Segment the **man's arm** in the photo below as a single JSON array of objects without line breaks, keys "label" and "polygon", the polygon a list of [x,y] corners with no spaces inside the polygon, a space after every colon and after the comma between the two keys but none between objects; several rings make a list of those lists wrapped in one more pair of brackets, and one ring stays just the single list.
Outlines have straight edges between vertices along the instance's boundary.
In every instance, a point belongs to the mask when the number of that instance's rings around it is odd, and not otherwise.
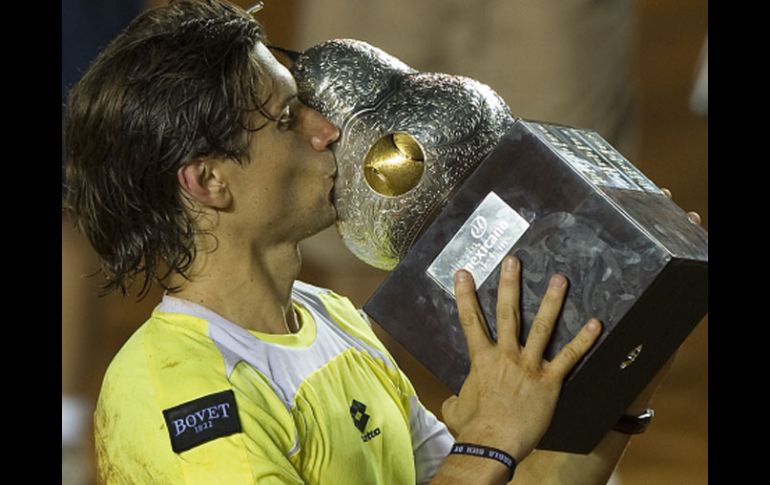
[{"label": "man's arm", "polygon": [[[531,453],[549,426],[564,379],[574,366],[587,352],[599,336],[601,325],[593,319],[549,363],[543,359],[543,353],[549,341],[566,293],[567,281],[561,274],[553,277],[536,316],[524,347],[519,346],[520,316],[520,285],[521,267],[518,258],[508,256],[503,262],[498,292],[497,312],[498,343],[492,342],[486,334],[483,314],[479,307],[471,274],[461,270],[455,276],[455,292],[460,320],[468,345],[471,369],[458,396],[452,396],[444,404],[442,410],[446,423],[456,434],[457,441],[502,450],[520,462]],[[508,481],[509,469],[500,461],[474,456],[449,454],[431,483],[438,485],[461,483],[488,484],[502,484]]]}]

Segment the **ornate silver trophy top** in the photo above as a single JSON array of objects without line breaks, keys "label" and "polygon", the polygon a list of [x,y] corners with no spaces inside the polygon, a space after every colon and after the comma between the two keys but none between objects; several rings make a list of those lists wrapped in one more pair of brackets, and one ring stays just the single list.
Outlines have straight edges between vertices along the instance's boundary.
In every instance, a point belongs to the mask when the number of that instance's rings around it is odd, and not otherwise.
[{"label": "ornate silver trophy top", "polygon": [[346,246],[361,260],[377,268],[391,270],[397,265],[422,230],[434,217],[454,188],[458,186],[496,145],[513,124],[513,116],[504,101],[488,86],[467,77],[437,73],[421,73],[381,50],[359,40],[328,40],[305,51],[291,68],[297,83],[300,100],[320,112],[340,129],[340,139],[333,146],[338,168],[334,191],[334,201],[338,215],[337,228]]}]

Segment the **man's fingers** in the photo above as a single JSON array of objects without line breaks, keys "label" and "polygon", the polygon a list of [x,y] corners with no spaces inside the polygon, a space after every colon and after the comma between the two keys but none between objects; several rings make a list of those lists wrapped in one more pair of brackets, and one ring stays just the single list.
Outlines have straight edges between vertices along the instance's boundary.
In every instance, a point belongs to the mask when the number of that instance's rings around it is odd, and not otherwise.
[{"label": "man's fingers", "polygon": [[[701,219],[700,215],[696,212],[688,212],[687,214],[690,221],[694,223],[695,224],[700,225],[701,223]],[[672,199],[672,194],[670,190],[666,188],[661,188],[661,190],[666,197],[670,199]]]},{"label": "man's fingers", "polygon": [[507,256],[502,263],[498,291],[498,298],[496,310],[497,324],[497,343],[504,351],[513,352],[519,352],[518,336],[520,317],[520,263],[517,257]]},{"label": "man's fingers", "polygon": [[548,365],[549,370],[555,373],[562,380],[588,351],[597,339],[601,333],[601,325],[599,321],[595,319],[591,319],[569,343],[564,347],[560,351],[552,361]]},{"label": "man's fingers", "polygon": [[561,309],[567,286],[567,279],[562,275],[557,274],[552,277],[529,332],[523,353],[524,361],[532,367],[536,367],[540,365],[542,360],[544,350],[549,342],[555,322]]},{"label": "man's fingers", "polygon": [[483,315],[479,306],[472,276],[467,270],[460,270],[455,273],[454,281],[455,285],[455,294],[461,326],[465,335],[471,361],[473,361],[477,352],[492,345],[490,340],[486,333]]}]

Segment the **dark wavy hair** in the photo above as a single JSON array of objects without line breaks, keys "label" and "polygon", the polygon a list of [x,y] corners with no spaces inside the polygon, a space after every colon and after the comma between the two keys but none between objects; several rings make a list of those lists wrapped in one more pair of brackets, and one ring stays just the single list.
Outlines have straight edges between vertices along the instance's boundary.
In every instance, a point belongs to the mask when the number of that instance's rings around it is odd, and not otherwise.
[{"label": "dark wavy hair", "polygon": [[187,272],[196,256],[194,216],[187,211],[176,173],[185,162],[200,156],[215,156],[231,159],[239,164],[248,163],[248,146],[256,112],[264,113],[264,75],[252,53],[257,42],[264,40],[262,28],[250,14],[234,5],[216,0],[184,0],[144,12],[103,50],[68,95],[64,129],[67,188],[64,208],[72,213],[80,231],[86,235],[101,258],[106,281],[102,286],[104,293],[120,288],[124,295],[139,274],[145,275],[138,299],[144,298],[153,282],[171,291],[164,281],[174,271],[188,279]]}]

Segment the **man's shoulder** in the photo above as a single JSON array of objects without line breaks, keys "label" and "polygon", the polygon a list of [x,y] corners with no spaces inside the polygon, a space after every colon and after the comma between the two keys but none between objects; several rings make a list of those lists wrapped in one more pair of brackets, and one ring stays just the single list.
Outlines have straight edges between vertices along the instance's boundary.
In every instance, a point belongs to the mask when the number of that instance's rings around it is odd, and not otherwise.
[{"label": "man's shoulder", "polygon": [[[94,415],[94,428],[99,466],[103,474],[119,473],[126,476],[125,483],[182,483],[184,479],[173,446],[197,446],[197,442],[190,437],[215,419],[221,433],[235,426],[237,409],[232,389],[225,375],[221,356],[215,346],[195,328],[196,322],[171,316],[153,314],[128,340],[112,361],[103,381]],[[203,416],[208,418],[207,423],[198,422]]]},{"label": "man's shoulder", "polygon": [[229,387],[222,355],[205,332],[206,322],[184,316],[153,313],[151,317],[131,336],[111,362],[107,370],[102,387],[102,393],[126,394],[151,398],[161,407],[220,391]]}]

